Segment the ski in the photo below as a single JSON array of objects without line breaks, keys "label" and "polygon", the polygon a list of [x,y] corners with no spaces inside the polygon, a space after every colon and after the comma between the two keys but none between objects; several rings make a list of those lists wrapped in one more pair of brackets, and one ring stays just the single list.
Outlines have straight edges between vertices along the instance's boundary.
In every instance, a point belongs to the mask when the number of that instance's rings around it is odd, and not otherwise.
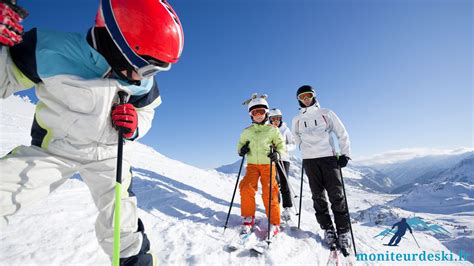
[{"label": "ski", "polygon": [[273,236],[268,240],[266,237],[255,244],[250,248],[250,254],[256,256],[262,255],[263,254],[268,250],[271,248],[271,244],[276,240],[281,233],[281,232]]},{"label": "ski", "polygon": [[257,240],[256,236],[253,230],[251,232],[244,234],[237,233],[231,240],[227,245],[227,250],[228,252],[232,252],[236,251],[240,249],[244,249],[245,248]]},{"label": "ski", "polygon": [[257,243],[250,248],[250,254],[258,256],[264,254],[270,247],[270,245],[275,237],[271,237],[273,238],[269,240],[271,241],[266,240],[262,240]]},{"label": "ski", "polygon": [[346,265],[350,266],[355,265],[355,259],[352,252],[350,248],[339,248],[339,249],[342,254],[344,258],[344,265]]},{"label": "ski", "polygon": [[[352,256],[351,250],[346,248],[342,248],[342,250],[335,242],[329,249],[330,252],[327,264],[329,266],[337,266],[341,265],[350,266],[356,265],[355,264],[354,256]],[[340,252],[343,255],[342,258],[339,255]]]},{"label": "ski", "polygon": [[332,244],[329,249],[330,251],[328,260],[327,265],[330,266],[339,266],[339,261],[337,245],[336,244]]}]

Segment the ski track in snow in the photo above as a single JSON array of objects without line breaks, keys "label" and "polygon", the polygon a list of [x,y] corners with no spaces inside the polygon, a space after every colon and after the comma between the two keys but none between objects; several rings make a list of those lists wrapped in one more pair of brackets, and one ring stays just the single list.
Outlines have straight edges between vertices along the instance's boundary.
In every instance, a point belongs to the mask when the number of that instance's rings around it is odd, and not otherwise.
[{"label": "ski track in snow", "polygon": [[[126,149],[134,149],[132,162],[134,175],[133,189],[138,198],[139,214],[145,225],[145,230],[151,242],[152,251],[157,255],[159,265],[192,265],[196,264],[227,265],[276,265],[289,264],[326,265],[329,253],[322,243],[323,234],[315,220],[310,191],[306,181],[304,183],[301,230],[287,230],[282,232],[265,255],[253,258],[247,249],[228,253],[224,247],[240,224],[240,198],[237,192],[227,231],[223,235],[223,228],[235,183],[236,175],[220,173],[214,170],[203,170],[163,156],[151,148],[139,143],[126,143]],[[78,176],[74,176],[48,197],[28,207],[23,208],[15,215],[9,218],[10,224],[0,232],[0,265],[110,265],[109,259],[99,246],[95,236],[94,224],[97,213],[88,189]],[[384,253],[389,251],[410,253],[423,250],[430,252],[450,251],[439,240],[426,233],[415,231],[415,236],[423,249],[419,249],[407,233],[402,246],[396,248],[383,246],[388,237],[382,241],[373,237],[389,226],[384,224],[378,225],[364,221],[352,223],[358,252],[371,253]],[[11,97],[7,100],[0,100],[0,151],[2,156],[19,144],[29,145],[29,131],[35,106],[25,102],[18,97]],[[384,204],[394,199],[395,195],[368,192],[359,187],[347,186],[347,190],[352,217],[356,217],[358,211]],[[426,218],[437,219],[448,222],[468,222],[466,216],[426,214]],[[261,196],[257,195],[257,219],[261,219],[260,228],[267,227]],[[299,175],[293,175],[289,177],[294,190],[299,191]],[[355,171],[344,171],[348,178],[360,178]],[[409,265],[446,265],[446,263],[413,263]],[[468,261],[448,264],[471,265]],[[377,265],[381,263],[369,262],[358,264]],[[394,265],[393,261],[384,265]]]}]

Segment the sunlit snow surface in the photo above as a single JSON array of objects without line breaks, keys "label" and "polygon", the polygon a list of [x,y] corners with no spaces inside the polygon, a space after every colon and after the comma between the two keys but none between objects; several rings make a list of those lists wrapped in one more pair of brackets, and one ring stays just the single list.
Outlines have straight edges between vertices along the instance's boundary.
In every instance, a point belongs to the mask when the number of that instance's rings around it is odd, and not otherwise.
[{"label": "sunlit snow surface", "polygon": [[[126,143],[126,150],[133,150],[133,167],[134,176],[133,189],[139,200],[139,214],[143,221],[153,250],[159,261],[159,265],[189,265],[200,264],[207,265],[290,264],[327,265],[328,251],[322,244],[322,232],[316,222],[309,188],[305,177],[301,230],[287,230],[279,235],[266,255],[253,258],[247,249],[230,253],[226,251],[225,245],[240,223],[240,201],[238,193],[229,222],[229,228],[223,235],[223,227],[235,184],[236,173],[227,174],[212,170],[203,170],[166,157],[151,148],[139,143]],[[449,252],[458,253],[460,249],[471,253],[471,261],[474,256],[473,245],[473,233],[472,184],[455,182],[446,186],[443,192],[431,191],[434,185],[421,191],[414,190],[405,196],[382,193],[376,189],[387,180],[375,178],[355,167],[344,169],[349,205],[354,222],[353,227],[358,252],[371,253],[395,252],[399,253],[428,252]],[[46,198],[29,207],[22,209],[10,219],[10,224],[0,232],[0,265],[39,264],[64,265],[110,265],[109,259],[98,245],[94,230],[94,223],[97,212],[89,192],[77,175]],[[11,97],[6,100],[0,100],[0,151],[3,156],[17,145],[30,143],[29,133],[35,106],[17,97]],[[407,234],[399,247],[385,247],[389,239],[373,238],[402,217],[414,217],[421,217],[428,223],[441,225],[449,231],[450,235],[435,235],[429,232],[415,230],[414,235],[422,248],[418,248],[411,235]],[[294,161],[290,179],[294,190],[299,192],[300,181],[298,161]],[[257,218],[261,220],[261,228],[267,228],[261,197],[257,196],[258,205]],[[372,178],[370,184],[377,183],[370,188],[363,185],[366,178]],[[439,206],[454,208],[452,212],[440,211]],[[426,193],[423,202],[419,198],[421,193]],[[379,262],[365,262],[370,265],[379,265]],[[445,261],[436,265],[447,265]],[[471,263],[456,263],[467,265]]]}]

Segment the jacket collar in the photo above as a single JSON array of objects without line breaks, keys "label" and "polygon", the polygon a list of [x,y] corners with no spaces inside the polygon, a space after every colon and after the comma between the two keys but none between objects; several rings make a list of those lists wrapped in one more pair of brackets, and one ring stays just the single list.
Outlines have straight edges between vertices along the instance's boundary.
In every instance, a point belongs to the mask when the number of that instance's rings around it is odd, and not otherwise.
[{"label": "jacket collar", "polygon": [[312,112],[320,109],[320,107],[316,104],[312,104],[314,105],[308,106],[310,107],[300,108],[300,113],[303,114],[307,113],[308,112]]}]

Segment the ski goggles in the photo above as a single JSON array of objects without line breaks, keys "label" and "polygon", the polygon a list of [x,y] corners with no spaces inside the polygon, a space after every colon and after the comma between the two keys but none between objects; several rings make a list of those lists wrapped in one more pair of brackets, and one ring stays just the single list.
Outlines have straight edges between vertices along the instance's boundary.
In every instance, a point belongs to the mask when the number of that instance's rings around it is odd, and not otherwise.
[{"label": "ski goggles", "polygon": [[149,59],[146,61],[150,64],[140,67],[138,67],[134,65],[133,66],[140,77],[146,79],[146,78],[150,78],[157,74],[158,72],[167,71],[171,68],[171,64],[167,63],[166,63],[152,59]]},{"label": "ski goggles", "polygon": [[268,118],[271,120],[269,121],[281,121],[282,119],[282,117],[280,116],[276,116]]},{"label": "ski goggles", "polygon": [[258,116],[265,115],[267,113],[267,109],[263,108],[258,108],[256,109],[252,109],[254,110],[250,111],[250,115],[253,116]]},{"label": "ski goggles", "polygon": [[298,100],[302,101],[307,99],[311,99],[314,98],[314,93],[310,92],[305,92],[298,95]]}]

